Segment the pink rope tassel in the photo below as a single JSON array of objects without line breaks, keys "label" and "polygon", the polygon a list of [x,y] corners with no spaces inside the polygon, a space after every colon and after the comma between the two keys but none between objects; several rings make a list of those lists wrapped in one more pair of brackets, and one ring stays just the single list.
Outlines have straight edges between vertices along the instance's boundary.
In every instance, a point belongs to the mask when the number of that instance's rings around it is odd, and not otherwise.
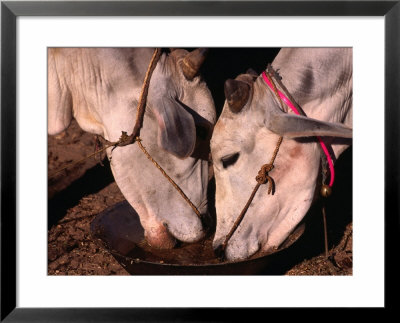
[{"label": "pink rope tassel", "polygon": [[[326,146],[321,137],[317,136],[317,138],[326,156],[328,162],[330,173],[330,179],[329,186],[332,187],[334,180],[335,175],[334,170],[333,162],[331,157]],[[300,115],[299,111],[297,109],[293,104],[283,93],[278,90],[278,93],[283,102],[285,102],[286,105],[291,108],[291,109],[295,114]],[[262,76],[267,85],[272,89],[273,89],[272,85],[269,80],[264,71],[262,74]]]}]

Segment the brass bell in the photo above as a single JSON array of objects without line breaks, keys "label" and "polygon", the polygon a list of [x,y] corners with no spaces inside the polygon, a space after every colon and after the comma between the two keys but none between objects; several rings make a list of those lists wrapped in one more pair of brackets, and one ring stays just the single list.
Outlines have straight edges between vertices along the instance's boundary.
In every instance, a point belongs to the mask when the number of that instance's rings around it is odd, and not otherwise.
[{"label": "brass bell", "polygon": [[332,188],[329,186],[325,184],[323,185],[322,186],[321,191],[321,195],[324,197],[328,197],[330,196],[332,192]]}]

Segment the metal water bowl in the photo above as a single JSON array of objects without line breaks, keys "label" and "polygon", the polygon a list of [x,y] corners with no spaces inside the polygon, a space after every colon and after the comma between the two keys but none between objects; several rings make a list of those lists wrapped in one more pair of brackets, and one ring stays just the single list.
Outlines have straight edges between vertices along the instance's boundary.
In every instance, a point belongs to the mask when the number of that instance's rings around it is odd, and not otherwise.
[{"label": "metal water bowl", "polygon": [[260,275],[274,274],[280,261],[285,258],[292,245],[304,233],[304,225],[299,226],[278,250],[273,253],[259,253],[245,260],[231,262],[227,261],[219,261],[213,254],[211,245],[212,235],[208,236],[205,240],[195,244],[182,244],[173,249],[163,250],[152,248],[147,244],[144,238],[144,230],[140,223],[138,215],[126,200],[112,206],[97,215],[91,224],[92,236],[113,255],[116,260],[132,275]]}]

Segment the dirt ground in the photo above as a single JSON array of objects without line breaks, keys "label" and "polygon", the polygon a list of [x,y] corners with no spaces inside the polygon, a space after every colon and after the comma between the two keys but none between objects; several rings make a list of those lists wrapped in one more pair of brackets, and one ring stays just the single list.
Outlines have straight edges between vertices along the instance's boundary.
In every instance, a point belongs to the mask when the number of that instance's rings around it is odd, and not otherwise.
[{"label": "dirt ground", "polygon": [[[95,148],[94,136],[82,131],[74,120],[70,127],[59,136],[48,136],[48,168],[49,172],[48,189],[48,275],[130,275],[103,246],[99,245],[90,233],[90,223],[98,213],[124,199],[112,176],[107,159],[91,158],[74,167],[53,176],[54,171],[93,152]],[[352,275],[352,228],[351,179],[352,155],[349,149],[337,163],[337,176],[334,193],[326,204],[327,210],[329,248],[329,258],[325,258],[322,220],[318,203],[306,217],[306,230],[301,239],[293,245],[293,251],[275,272],[281,275]]]}]

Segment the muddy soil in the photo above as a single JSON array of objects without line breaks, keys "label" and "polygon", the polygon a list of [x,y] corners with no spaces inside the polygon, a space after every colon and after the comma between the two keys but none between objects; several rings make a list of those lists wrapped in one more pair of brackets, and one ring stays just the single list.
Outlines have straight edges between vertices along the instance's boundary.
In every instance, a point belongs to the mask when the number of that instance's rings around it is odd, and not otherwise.
[{"label": "muddy soil", "polygon": [[[91,236],[90,224],[97,214],[109,207],[125,199],[113,179],[107,159],[103,156],[97,159],[93,157],[78,164],[49,178],[48,185],[49,198],[48,203],[48,275],[130,275],[110,253]],[[350,148],[336,164],[337,176],[334,193],[326,204],[328,228],[329,258],[325,258],[322,218],[320,212],[320,203],[316,204],[306,217],[306,230],[300,240],[294,244],[292,253],[276,268],[275,273],[281,275],[352,275],[352,209],[351,196],[352,188],[351,181],[352,153]],[[82,131],[74,120],[70,127],[59,136],[48,136],[48,164],[49,174],[92,153],[95,148],[94,136]]]}]

